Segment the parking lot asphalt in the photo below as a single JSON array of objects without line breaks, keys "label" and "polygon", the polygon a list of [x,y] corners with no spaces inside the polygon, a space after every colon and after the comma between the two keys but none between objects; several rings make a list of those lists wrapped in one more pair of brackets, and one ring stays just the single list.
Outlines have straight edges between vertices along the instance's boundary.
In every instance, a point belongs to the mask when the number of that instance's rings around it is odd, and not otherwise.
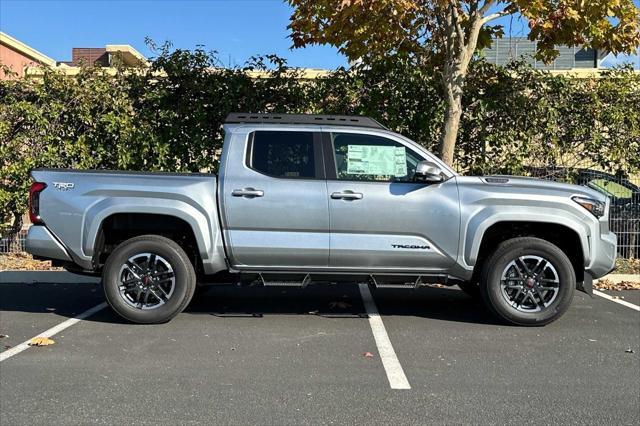
[{"label": "parking lot asphalt", "polygon": [[[640,424],[640,312],[605,299],[576,293],[571,309],[559,320],[545,327],[525,328],[501,325],[481,305],[454,287],[411,290],[372,290],[373,298],[411,389],[391,390],[357,285],[327,287],[287,288],[212,288],[199,296],[186,311],[168,324],[145,326],[126,323],[107,308],[55,335],[53,346],[31,348],[0,362],[0,425],[29,424],[425,424]],[[0,339],[0,350],[8,349],[104,301],[99,281],[64,273],[4,273],[0,274],[0,334],[10,335]],[[611,292],[634,304],[638,292]]]}]

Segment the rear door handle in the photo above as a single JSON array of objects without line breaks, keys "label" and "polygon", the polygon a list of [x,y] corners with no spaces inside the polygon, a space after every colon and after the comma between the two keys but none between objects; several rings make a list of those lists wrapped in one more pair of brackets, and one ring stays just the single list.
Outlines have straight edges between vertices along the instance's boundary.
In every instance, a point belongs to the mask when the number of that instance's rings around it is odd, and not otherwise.
[{"label": "rear door handle", "polygon": [[343,192],[334,192],[331,194],[331,198],[334,199],[357,200],[362,199],[364,194],[350,191],[345,191]]},{"label": "rear door handle", "polygon": [[237,197],[263,197],[264,195],[264,191],[262,190],[257,190],[253,188],[245,188],[243,189],[236,189],[232,191],[232,196]]}]

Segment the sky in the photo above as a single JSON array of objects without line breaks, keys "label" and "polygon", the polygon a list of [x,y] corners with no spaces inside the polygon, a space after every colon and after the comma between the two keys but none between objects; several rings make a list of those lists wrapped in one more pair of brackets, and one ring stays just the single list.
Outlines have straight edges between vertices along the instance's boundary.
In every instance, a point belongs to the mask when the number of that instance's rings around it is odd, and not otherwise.
[{"label": "sky", "polygon": [[[145,38],[149,37],[159,44],[169,40],[175,48],[192,49],[201,44],[206,50],[217,50],[222,63],[227,66],[240,66],[253,55],[274,53],[287,59],[290,66],[331,69],[349,64],[347,59],[330,46],[317,46],[292,50],[287,28],[292,9],[281,0],[44,0],[37,1],[23,0],[0,0],[0,30],[14,37],[57,61],[71,60],[71,47],[103,47],[107,44],[129,44],[149,58],[154,55],[145,44]],[[529,28],[523,19],[506,17],[500,23],[506,27],[507,36],[525,36]],[[606,61],[609,66],[629,59],[640,67],[637,56],[617,59],[610,56]]]}]

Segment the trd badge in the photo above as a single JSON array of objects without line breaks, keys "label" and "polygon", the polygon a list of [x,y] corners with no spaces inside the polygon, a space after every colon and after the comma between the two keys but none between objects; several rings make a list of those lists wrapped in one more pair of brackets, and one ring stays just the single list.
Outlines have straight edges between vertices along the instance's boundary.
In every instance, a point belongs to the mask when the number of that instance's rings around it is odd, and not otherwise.
[{"label": "trd badge", "polygon": [[63,191],[67,191],[72,190],[75,186],[75,184],[74,183],[66,182],[53,182],[54,187],[58,190]]}]

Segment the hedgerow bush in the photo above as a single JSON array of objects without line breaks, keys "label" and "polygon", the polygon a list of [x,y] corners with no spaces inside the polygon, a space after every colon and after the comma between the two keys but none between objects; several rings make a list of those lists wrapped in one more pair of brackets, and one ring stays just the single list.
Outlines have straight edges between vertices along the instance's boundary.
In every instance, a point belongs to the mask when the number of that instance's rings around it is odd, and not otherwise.
[{"label": "hedgerow bush", "polygon": [[[399,57],[360,65],[349,70],[339,69],[310,81],[298,70],[289,68],[283,59],[270,55],[251,58],[243,68],[220,68],[216,53],[203,50],[171,50],[169,45],[155,47],[157,54],[148,69],[121,70],[112,76],[99,68],[83,68],[76,76],[65,76],[53,70],[45,70],[43,79],[0,80],[0,234],[11,234],[20,229],[22,215],[27,206],[28,170],[39,167],[183,171],[217,171],[225,116],[233,111],[350,114],[364,114],[436,151],[444,109],[438,78],[425,66],[417,66],[411,59]],[[457,146],[456,167],[464,173],[526,173],[528,166],[555,165],[593,167],[624,174],[640,171],[640,76],[627,68],[608,72],[598,78],[578,79],[534,70],[519,62],[502,68],[479,60],[473,64],[467,86],[462,123]],[[256,78],[254,71],[263,72]]]}]

